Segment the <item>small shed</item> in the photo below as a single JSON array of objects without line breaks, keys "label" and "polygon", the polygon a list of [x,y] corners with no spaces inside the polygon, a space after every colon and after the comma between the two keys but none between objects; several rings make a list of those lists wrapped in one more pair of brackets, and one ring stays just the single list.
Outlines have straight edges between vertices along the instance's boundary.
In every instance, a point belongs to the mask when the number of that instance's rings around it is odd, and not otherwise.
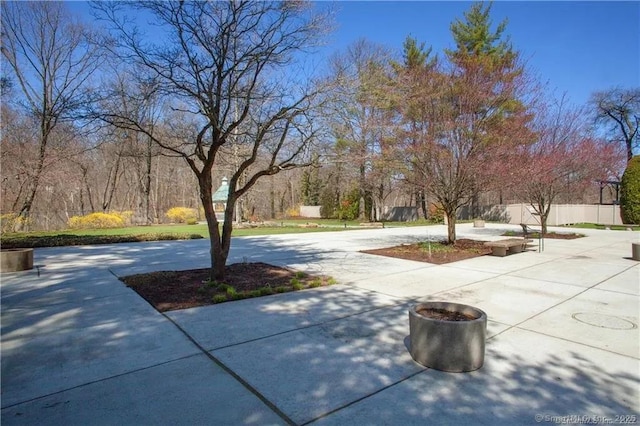
[{"label": "small shed", "polygon": [[215,213],[218,220],[224,220],[224,214],[228,198],[229,186],[227,178],[223,176],[222,182],[219,188],[213,193],[212,198]]}]

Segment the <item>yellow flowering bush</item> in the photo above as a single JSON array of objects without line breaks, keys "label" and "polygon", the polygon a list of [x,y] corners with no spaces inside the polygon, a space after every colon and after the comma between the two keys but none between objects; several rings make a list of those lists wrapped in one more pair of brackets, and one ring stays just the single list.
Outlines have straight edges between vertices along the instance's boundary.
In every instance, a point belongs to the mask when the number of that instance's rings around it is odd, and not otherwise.
[{"label": "yellow flowering bush", "polygon": [[8,213],[0,215],[0,231],[2,234],[14,232],[19,228],[24,227],[29,220],[14,213]]},{"label": "yellow flowering bush", "polygon": [[192,208],[182,207],[173,207],[166,212],[166,215],[171,222],[178,223],[185,223],[192,222],[197,219],[197,210]]},{"label": "yellow flowering bush", "polygon": [[117,228],[125,226],[125,222],[119,214],[115,213],[93,213],[83,216],[74,216],[69,219],[68,224],[69,228],[74,229],[94,229]]}]

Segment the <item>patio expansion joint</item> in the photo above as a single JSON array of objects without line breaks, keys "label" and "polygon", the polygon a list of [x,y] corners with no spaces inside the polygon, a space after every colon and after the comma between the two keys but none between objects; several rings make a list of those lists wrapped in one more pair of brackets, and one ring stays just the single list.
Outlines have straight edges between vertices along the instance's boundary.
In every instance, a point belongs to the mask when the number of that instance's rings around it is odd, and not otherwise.
[{"label": "patio expansion joint", "polygon": [[8,409],[17,406],[46,398],[64,393],[73,390],[78,389],[95,384],[108,381],[114,379],[161,366],[198,356],[201,354],[199,353],[192,354],[154,364],[117,374],[91,381],[67,388],[14,403],[6,406],[2,406],[2,410]]},{"label": "patio expansion joint", "polygon": [[345,404],[341,406],[335,408],[312,419],[300,424],[299,426],[305,426],[322,419],[351,406],[382,392],[398,385],[412,378],[429,370],[429,368],[423,368],[423,369],[409,375],[395,382],[389,384],[375,391],[360,397]]},{"label": "patio expansion joint", "polygon": [[[410,298],[403,298],[388,304],[370,309],[356,312],[346,315],[315,323],[297,327],[275,333],[270,334],[259,337],[208,349],[208,351],[217,351],[263,340],[295,332],[300,330],[304,330],[320,326],[363,314],[374,312],[382,309],[399,307],[412,301]],[[378,293],[373,291],[369,291],[373,293]]]},{"label": "patio expansion joint", "polygon": [[198,348],[200,352],[206,356],[211,361],[232,377],[276,414],[285,422],[289,425],[295,425],[295,422],[291,419],[272,402],[263,395],[254,387],[248,382],[235,372],[219,359],[206,349],[183,329],[178,323],[164,313],[161,314],[169,321],[193,344]]},{"label": "patio expansion joint", "polygon": [[[515,325],[509,328],[513,328],[537,334],[538,335],[560,340],[571,343],[576,344],[594,349],[605,352],[613,354],[634,360],[640,360],[640,357],[635,357],[625,354],[600,347],[568,339],[563,337],[555,336],[550,334],[544,333],[534,330],[529,329],[525,327]],[[488,340],[496,336],[495,335],[487,339]],[[506,329],[502,332],[507,331]]]}]

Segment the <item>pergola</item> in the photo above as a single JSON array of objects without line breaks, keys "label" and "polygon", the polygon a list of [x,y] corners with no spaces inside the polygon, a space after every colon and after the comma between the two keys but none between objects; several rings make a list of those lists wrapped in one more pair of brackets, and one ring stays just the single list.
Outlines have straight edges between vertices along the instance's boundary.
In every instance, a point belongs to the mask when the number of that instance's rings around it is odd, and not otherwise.
[{"label": "pergola", "polygon": [[615,198],[613,202],[613,204],[619,204],[619,195],[620,181],[599,181],[600,188],[599,197],[599,203],[600,205],[604,204],[603,201],[603,189],[608,186],[615,188]]}]

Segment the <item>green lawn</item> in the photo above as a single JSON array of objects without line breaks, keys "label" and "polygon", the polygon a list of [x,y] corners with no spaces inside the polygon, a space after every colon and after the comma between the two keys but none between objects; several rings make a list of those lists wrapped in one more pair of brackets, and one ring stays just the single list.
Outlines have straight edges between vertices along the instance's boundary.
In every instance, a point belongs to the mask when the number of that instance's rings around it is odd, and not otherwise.
[{"label": "green lawn", "polygon": [[[206,224],[198,224],[194,225],[166,225],[136,226],[110,229],[72,230],[71,229],[59,231],[14,233],[2,235],[2,246],[6,248],[21,247],[42,247],[76,245],[105,244],[126,242],[166,240],[208,238],[208,232]],[[234,229],[232,235],[238,237],[298,233],[325,232],[361,229],[358,221],[318,220],[293,220],[273,221],[274,226],[264,226],[253,228],[242,228]],[[319,227],[303,227],[304,224],[317,224]],[[403,223],[394,223],[393,226],[408,226]]]},{"label": "green lawn", "polygon": [[[605,229],[605,225],[601,224],[585,223],[579,224],[567,225],[565,226],[571,228],[588,229]],[[640,226],[636,225],[614,225],[609,227],[612,230],[626,230],[629,228],[634,231],[640,231]]]},{"label": "green lawn", "polygon": [[[165,225],[135,226],[119,228],[105,229],[69,229],[57,231],[50,231],[15,233],[4,234],[2,238],[41,237],[48,237],[62,234],[78,236],[111,236],[134,235],[165,234],[196,234],[200,235],[204,238],[208,238],[208,230],[206,224],[187,225],[181,224],[174,225]],[[273,222],[276,226],[270,227],[266,226],[262,227],[239,229],[233,229],[233,236],[244,236],[265,235],[289,233],[320,232],[334,231],[343,229],[351,229],[359,224],[355,222],[346,222],[347,227],[345,228],[345,222],[333,221],[308,221],[299,220],[293,221],[292,220]],[[308,223],[315,223],[320,226],[316,228],[306,228],[299,226]]]}]

